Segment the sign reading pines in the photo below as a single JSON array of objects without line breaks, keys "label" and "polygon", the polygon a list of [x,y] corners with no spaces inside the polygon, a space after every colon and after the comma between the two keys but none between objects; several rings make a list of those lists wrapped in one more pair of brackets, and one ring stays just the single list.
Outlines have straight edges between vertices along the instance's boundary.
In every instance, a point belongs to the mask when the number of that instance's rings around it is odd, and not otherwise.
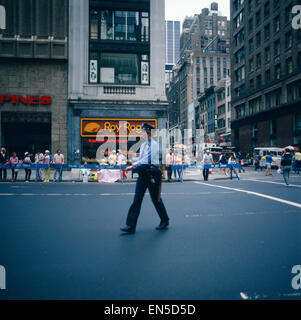
[{"label": "sign reading pines", "polygon": [[0,290],[5,290],[6,288],[6,272],[4,267],[0,265]]}]

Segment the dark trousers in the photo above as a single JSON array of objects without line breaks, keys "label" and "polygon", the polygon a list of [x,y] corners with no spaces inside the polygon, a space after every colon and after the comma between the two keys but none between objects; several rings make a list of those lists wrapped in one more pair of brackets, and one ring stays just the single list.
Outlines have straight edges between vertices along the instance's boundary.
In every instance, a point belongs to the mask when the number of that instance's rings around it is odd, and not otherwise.
[{"label": "dark trousers", "polygon": [[203,169],[203,176],[205,181],[208,181],[209,171],[209,169]]},{"label": "dark trousers", "polygon": [[7,169],[3,168],[0,168],[0,180],[3,180],[1,179],[6,180],[7,178]]},{"label": "dark trousers", "polygon": [[30,180],[32,170],[30,169],[25,169],[25,181],[29,180],[28,181]]},{"label": "dark trousers", "polygon": [[[169,220],[166,209],[163,202],[160,196],[159,200],[159,196],[161,185],[158,183],[153,183],[152,180],[144,176],[145,175],[140,173],[136,183],[136,188],[135,193],[134,200],[129,210],[126,222],[126,225],[132,228],[136,228],[137,221],[139,216],[144,195],[148,188],[153,203],[160,218],[164,222]],[[161,176],[161,172],[159,169],[160,174]]]},{"label": "dark trousers", "polygon": [[171,166],[167,166],[167,172],[168,180],[171,180],[172,178],[172,170]]}]

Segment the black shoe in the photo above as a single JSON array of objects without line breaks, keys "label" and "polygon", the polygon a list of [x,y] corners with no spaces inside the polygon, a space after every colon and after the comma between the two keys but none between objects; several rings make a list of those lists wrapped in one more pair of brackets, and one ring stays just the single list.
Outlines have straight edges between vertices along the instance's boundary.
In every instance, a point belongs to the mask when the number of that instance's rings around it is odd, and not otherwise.
[{"label": "black shoe", "polygon": [[162,222],[161,220],[160,224],[156,227],[156,230],[163,230],[167,228],[169,224],[169,222],[168,221]]},{"label": "black shoe", "polygon": [[134,228],[127,226],[125,227],[120,229],[121,231],[127,233],[131,234],[135,233],[135,228]]}]

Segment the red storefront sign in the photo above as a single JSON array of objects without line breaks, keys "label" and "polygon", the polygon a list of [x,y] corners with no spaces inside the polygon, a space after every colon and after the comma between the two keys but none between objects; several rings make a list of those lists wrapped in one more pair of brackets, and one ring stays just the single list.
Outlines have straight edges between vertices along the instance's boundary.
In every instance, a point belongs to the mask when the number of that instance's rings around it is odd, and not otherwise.
[{"label": "red storefront sign", "polygon": [[29,104],[33,105],[36,104],[40,104],[47,105],[51,104],[52,100],[50,96],[29,95],[28,94],[25,98],[21,95],[0,95],[0,104],[9,103],[15,104],[19,104],[22,103],[26,105]]}]

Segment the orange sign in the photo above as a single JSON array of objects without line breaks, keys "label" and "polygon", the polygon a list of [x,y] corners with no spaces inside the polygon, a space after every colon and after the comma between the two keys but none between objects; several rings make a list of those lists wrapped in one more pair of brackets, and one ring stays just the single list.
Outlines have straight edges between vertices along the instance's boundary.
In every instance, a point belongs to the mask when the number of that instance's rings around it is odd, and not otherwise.
[{"label": "orange sign", "polygon": [[156,128],[157,128],[157,119],[113,119],[91,118],[81,118],[81,137],[96,137],[100,130],[106,130],[105,136],[112,137],[134,137],[141,136],[143,132],[142,125],[145,121]]}]

